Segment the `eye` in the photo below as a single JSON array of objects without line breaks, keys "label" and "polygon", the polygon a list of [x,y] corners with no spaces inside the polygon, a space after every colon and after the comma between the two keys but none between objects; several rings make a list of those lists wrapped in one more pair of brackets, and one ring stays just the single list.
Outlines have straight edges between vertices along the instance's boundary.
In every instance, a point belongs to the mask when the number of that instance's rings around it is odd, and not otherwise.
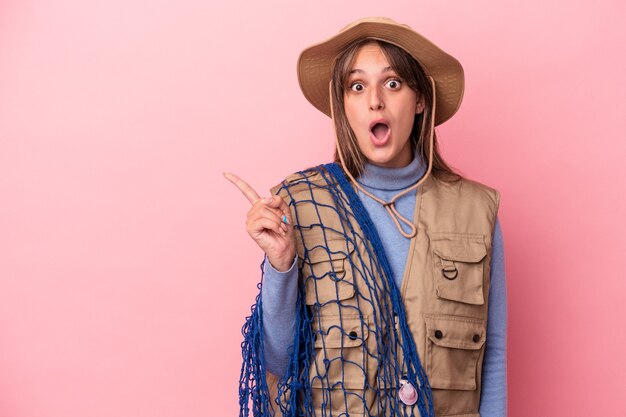
[{"label": "eye", "polygon": [[355,92],[359,92],[363,91],[364,87],[364,85],[360,82],[353,82],[349,87],[351,90]]},{"label": "eye", "polygon": [[402,85],[402,81],[398,79],[389,79],[385,84],[387,87],[393,90],[395,90],[399,89]]}]

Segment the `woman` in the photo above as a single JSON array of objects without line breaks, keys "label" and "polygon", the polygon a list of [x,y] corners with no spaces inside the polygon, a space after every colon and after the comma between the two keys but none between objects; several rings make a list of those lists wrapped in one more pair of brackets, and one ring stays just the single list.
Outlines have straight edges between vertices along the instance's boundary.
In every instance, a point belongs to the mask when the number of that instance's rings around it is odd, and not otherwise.
[{"label": "woman", "polygon": [[272,415],[430,415],[497,416],[506,415],[506,300],[501,236],[496,216],[500,193],[484,185],[462,178],[446,165],[438,152],[434,127],[450,118],[460,106],[463,92],[463,70],[458,61],[409,28],[386,18],[370,18],[351,23],[336,36],[302,51],[298,66],[299,83],[307,100],[334,120],[337,139],[335,162],[293,174],[271,190],[273,197],[261,199],[245,182],[231,174],[226,174],[254,204],[248,213],[247,230],[266,254],[262,293],[245,327],[244,364],[240,389],[243,416],[248,414],[248,400],[251,395],[255,414]]}]

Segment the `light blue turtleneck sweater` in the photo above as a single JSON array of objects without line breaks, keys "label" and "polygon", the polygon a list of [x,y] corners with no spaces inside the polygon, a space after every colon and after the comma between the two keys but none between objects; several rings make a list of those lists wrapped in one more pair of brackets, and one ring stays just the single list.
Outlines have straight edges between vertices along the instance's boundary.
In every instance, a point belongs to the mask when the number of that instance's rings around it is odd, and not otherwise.
[{"label": "light blue turtleneck sweater", "polygon": [[[507,410],[506,345],[507,321],[507,307],[503,244],[499,221],[496,220],[492,246],[491,275],[486,345],[483,365],[480,413],[482,417],[505,417]],[[298,271],[296,257],[290,269],[284,272],[276,271],[266,260],[262,290],[265,357],[267,369],[278,375],[283,375],[286,370],[289,357],[287,347],[292,343],[294,329]],[[416,183],[425,172],[425,167],[420,158],[416,157],[408,166],[400,168],[385,168],[366,163],[363,174],[356,179],[367,191],[384,200],[388,201],[402,190]],[[392,269],[396,283],[400,288],[405,267],[410,241],[402,236],[384,207],[359,191],[359,195],[379,234]],[[396,200],[396,208],[400,214],[409,220],[413,220],[416,192],[410,192]]]}]

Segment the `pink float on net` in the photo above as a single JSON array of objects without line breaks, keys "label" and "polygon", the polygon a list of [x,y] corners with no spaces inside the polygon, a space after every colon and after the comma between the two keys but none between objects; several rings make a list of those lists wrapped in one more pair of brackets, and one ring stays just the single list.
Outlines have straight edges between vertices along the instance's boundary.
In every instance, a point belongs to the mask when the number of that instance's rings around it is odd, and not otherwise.
[{"label": "pink float on net", "polygon": [[401,387],[398,394],[401,401],[406,405],[412,405],[416,403],[418,398],[418,393],[414,386],[408,381],[403,379],[400,382]]}]

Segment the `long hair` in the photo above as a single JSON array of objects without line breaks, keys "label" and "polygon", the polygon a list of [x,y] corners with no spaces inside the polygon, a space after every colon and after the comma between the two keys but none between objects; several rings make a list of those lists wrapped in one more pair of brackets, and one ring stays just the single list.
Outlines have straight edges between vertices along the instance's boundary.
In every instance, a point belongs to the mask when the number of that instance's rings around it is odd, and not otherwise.
[{"label": "long hair", "polygon": [[[398,46],[382,41],[366,38],[355,41],[345,48],[336,58],[333,66],[332,81],[333,86],[331,97],[333,107],[335,128],[337,135],[337,141],[345,162],[343,168],[356,178],[362,173],[366,159],[359,147],[354,133],[348,122],[344,107],[344,94],[347,88],[349,75],[358,50],[363,46],[370,43],[378,44],[390,65],[404,81],[411,88],[418,94],[423,94],[425,101],[425,107],[423,112],[415,116],[410,138],[412,148],[427,164],[430,151],[428,137],[432,115],[432,106],[433,96],[432,87],[425,73],[418,62],[408,53]],[[433,132],[433,157],[432,174],[435,178],[448,182],[458,181],[462,177],[450,167],[443,159],[439,153],[436,134]],[[335,162],[341,165],[337,147],[334,156]],[[422,132],[421,125],[426,127]]]}]

